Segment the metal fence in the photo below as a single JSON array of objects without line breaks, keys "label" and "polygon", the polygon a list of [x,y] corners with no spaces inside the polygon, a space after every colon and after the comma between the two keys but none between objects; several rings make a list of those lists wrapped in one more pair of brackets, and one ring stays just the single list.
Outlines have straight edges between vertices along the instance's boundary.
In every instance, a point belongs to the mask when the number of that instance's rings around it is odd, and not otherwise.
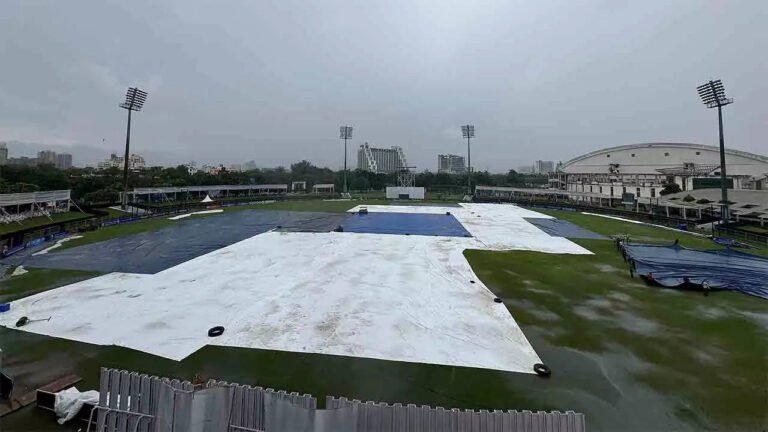
[{"label": "metal fence", "polygon": [[280,432],[295,431],[318,432],[543,432],[585,432],[585,419],[583,415],[570,411],[564,413],[554,412],[463,410],[437,407],[366,402],[331,396],[326,397],[326,409],[317,409],[317,400],[311,395],[285,392],[212,380],[200,384],[125,371],[101,368],[99,405],[92,407],[87,431],[112,432],[185,432],[189,431],[210,432]]},{"label": "metal fence", "polygon": [[354,426],[356,431],[389,432],[440,432],[444,431],[467,432],[534,432],[560,431],[567,432],[585,431],[585,415],[569,411],[565,413],[555,412],[532,411],[471,410],[447,409],[440,407],[423,406],[366,402],[329,396],[326,399],[326,409],[352,408],[350,414],[354,420]]},{"label": "metal fence", "polygon": [[764,247],[768,247],[768,235],[752,232],[731,227],[715,225],[714,231],[715,236],[722,237],[730,237],[741,241],[755,244]]}]

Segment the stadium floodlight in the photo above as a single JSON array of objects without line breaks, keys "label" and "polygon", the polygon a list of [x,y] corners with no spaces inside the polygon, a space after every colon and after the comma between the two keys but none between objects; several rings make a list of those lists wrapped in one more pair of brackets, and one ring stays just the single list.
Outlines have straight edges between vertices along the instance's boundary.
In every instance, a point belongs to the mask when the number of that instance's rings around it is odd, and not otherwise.
[{"label": "stadium floodlight", "polygon": [[722,114],[722,107],[733,103],[733,99],[727,98],[725,92],[722,82],[719,80],[711,80],[704,84],[697,87],[698,93],[703,103],[709,108],[718,108],[719,134],[720,160],[721,196],[720,209],[721,207],[721,221],[726,224],[730,218],[729,204],[727,192],[726,175],[726,167],[724,143],[723,123]]},{"label": "stadium floodlight", "polygon": [[141,111],[148,95],[147,92],[141,90],[135,87],[129,87],[126,93],[125,102],[121,103],[118,107],[128,110],[128,116],[126,140],[124,159],[123,188],[123,194],[121,202],[121,209],[127,210],[128,180],[129,156],[131,118],[132,111]]},{"label": "stadium floodlight", "polygon": [[348,194],[347,173],[347,140],[352,138],[353,127],[349,126],[340,126],[340,139],[344,139],[344,165],[343,186],[343,190],[344,194]]},{"label": "stadium floodlight", "polygon": [[475,129],[474,125],[461,125],[462,134],[463,138],[467,138],[467,144],[468,148],[467,153],[467,185],[468,189],[467,191],[468,195],[472,195],[471,176],[471,155],[470,140],[475,137]]}]

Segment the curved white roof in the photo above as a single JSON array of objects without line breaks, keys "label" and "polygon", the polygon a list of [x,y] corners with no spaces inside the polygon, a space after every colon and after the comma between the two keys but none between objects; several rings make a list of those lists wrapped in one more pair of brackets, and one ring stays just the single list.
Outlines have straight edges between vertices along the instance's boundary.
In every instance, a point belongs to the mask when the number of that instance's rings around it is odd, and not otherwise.
[{"label": "curved white roof", "polygon": [[[679,167],[686,163],[693,163],[700,166],[710,165],[714,168],[720,168],[719,148],[715,146],[689,143],[639,143],[605,148],[581,155],[566,162],[560,167],[560,171],[574,173],[603,173],[608,172],[611,165],[619,168],[620,172],[628,174],[640,173],[657,174],[659,170]],[[729,175],[742,175],[763,176],[768,173],[768,157],[733,149],[726,148],[726,163]]]}]

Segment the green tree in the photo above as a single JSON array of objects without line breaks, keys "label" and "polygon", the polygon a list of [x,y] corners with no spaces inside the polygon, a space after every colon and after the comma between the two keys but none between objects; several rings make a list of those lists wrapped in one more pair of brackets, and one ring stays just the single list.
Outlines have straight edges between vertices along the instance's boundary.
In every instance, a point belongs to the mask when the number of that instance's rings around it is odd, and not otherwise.
[{"label": "green tree", "polygon": [[664,184],[664,185],[661,191],[660,190],[660,195],[666,195],[681,192],[681,188],[680,187],[677,183],[672,182],[670,183]]}]

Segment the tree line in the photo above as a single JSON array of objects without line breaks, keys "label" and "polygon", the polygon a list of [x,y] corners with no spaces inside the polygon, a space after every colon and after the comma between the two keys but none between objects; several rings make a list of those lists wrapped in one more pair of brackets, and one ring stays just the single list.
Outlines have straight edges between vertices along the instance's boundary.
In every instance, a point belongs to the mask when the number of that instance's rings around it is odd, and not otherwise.
[{"label": "tree line", "polygon": [[[289,184],[293,181],[306,181],[309,189],[313,184],[334,183],[337,191],[342,191],[344,172],[316,166],[304,159],[287,167],[265,168],[246,171],[234,171],[222,170],[218,175],[199,171],[191,173],[186,166],[168,167],[152,167],[130,172],[128,182],[130,189],[141,187],[178,187],[225,184]],[[87,205],[117,202],[119,193],[123,186],[122,170],[118,168],[98,169],[89,167],[60,170],[51,165],[28,166],[6,165],[0,167],[0,193],[10,193],[71,189],[73,199]],[[472,184],[477,185],[528,187],[540,186],[547,183],[547,176],[522,174],[510,169],[507,173],[501,174],[479,171],[472,174]],[[425,171],[415,175],[415,186],[422,186],[431,192],[460,192],[466,190],[467,176]],[[387,186],[397,185],[397,174],[378,174],[361,170],[351,170],[347,172],[347,185],[351,191],[383,190]]]}]

